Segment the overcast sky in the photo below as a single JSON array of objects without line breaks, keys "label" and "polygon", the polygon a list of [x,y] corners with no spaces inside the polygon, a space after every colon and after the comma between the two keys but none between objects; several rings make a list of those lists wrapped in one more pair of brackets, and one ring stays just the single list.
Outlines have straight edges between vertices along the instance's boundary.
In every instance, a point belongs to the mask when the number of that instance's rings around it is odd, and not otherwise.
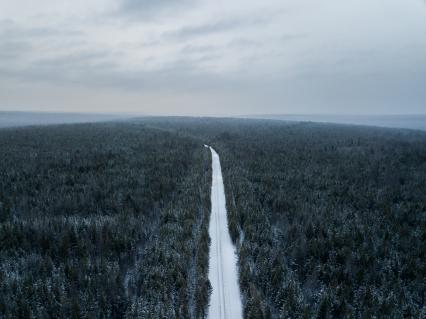
[{"label": "overcast sky", "polygon": [[26,110],[96,112],[134,112],[148,114],[209,115],[261,114],[270,113],[326,113],[365,114],[426,113],[426,0],[271,0],[265,1],[243,0],[99,0],[0,0],[0,110]]}]

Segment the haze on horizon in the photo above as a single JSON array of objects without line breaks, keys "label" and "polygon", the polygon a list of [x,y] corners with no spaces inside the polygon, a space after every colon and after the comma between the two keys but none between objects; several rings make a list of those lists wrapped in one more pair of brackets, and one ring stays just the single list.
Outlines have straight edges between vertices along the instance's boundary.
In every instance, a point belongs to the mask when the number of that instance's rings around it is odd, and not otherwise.
[{"label": "haze on horizon", "polygon": [[98,112],[120,112],[161,115],[229,115],[254,114],[426,114],[426,2],[422,0],[292,0],[249,1],[199,0],[76,0],[12,1],[0,0],[0,111]]}]

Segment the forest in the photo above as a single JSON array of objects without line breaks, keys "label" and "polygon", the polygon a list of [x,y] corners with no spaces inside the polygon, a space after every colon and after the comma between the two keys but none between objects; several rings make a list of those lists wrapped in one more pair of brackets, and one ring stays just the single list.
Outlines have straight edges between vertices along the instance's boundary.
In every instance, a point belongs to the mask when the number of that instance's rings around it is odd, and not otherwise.
[{"label": "forest", "polygon": [[248,318],[278,317],[283,318],[424,318],[426,314],[425,302],[426,253],[426,136],[422,133],[350,127],[300,124],[283,127],[266,126],[255,128],[249,125],[224,137],[226,143],[218,141],[223,158],[230,219],[230,231],[234,241],[240,243],[240,283],[246,297],[246,313]]},{"label": "forest", "polygon": [[6,129],[0,131],[0,318],[202,318],[206,310],[210,288],[207,277],[209,239],[207,229],[210,210],[210,155],[202,146],[192,139],[156,129],[149,129],[139,124],[86,124]]},{"label": "forest", "polygon": [[245,318],[426,318],[426,132],[358,126],[275,121],[199,118],[141,118],[121,123],[85,124],[7,129],[0,130],[0,318],[205,318],[210,289],[207,277],[209,240],[208,227],[210,210],[211,158],[203,143],[212,145],[220,155],[225,186],[230,234],[237,248]]},{"label": "forest", "polygon": [[[170,119],[165,126],[192,136],[200,137],[215,147],[221,156],[227,202],[229,224],[231,236],[238,248],[241,288],[243,293],[246,318],[426,318],[425,294],[426,290],[426,132],[343,125],[226,119],[214,120]],[[163,126],[162,121],[151,119],[152,125]]]}]

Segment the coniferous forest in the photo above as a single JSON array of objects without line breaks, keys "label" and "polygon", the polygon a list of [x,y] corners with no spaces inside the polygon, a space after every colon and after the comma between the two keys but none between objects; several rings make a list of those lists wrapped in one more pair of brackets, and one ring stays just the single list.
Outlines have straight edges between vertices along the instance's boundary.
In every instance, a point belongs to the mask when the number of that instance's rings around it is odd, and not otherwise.
[{"label": "coniferous forest", "polygon": [[0,318],[202,318],[208,301],[209,285],[207,275],[209,238],[207,230],[210,202],[210,155],[191,139],[155,129],[147,129],[140,125],[116,124],[73,125],[14,129],[5,129],[0,132]]},{"label": "coniferous forest", "polygon": [[87,124],[21,128],[0,130],[0,318],[204,318],[210,291],[207,277],[209,240],[207,231],[210,206],[211,158],[203,143],[211,145],[220,153],[226,194],[230,234],[237,247],[239,261],[240,281],[246,318],[426,318],[426,132],[342,125],[252,120],[168,118],[146,118],[121,123]]},{"label": "coniferous forest", "polygon": [[260,127],[244,126],[239,131],[223,137],[226,143],[218,141],[223,159],[230,215],[230,231],[234,241],[240,243],[240,283],[246,298],[246,312],[248,318],[390,318],[425,318],[426,238],[426,134],[364,128],[298,124],[285,127],[266,124]]},{"label": "coniferous forest", "polygon": [[[171,121],[165,125],[193,136],[201,136],[215,147],[221,155],[227,201],[230,234],[239,249],[240,283],[243,294],[246,318],[426,318],[426,133],[417,131],[341,125],[252,120],[189,120]],[[151,120],[156,125],[164,125],[159,121]]]}]

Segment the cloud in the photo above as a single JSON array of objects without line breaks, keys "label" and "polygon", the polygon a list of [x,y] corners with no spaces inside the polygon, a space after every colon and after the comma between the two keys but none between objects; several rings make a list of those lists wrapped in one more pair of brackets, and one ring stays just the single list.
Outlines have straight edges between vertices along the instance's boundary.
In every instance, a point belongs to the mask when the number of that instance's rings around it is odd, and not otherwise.
[{"label": "cloud", "polygon": [[186,45],[182,48],[181,53],[186,54],[197,54],[202,53],[202,54],[206,53],[210,53],[218,50],[218,46],[212,45],[197,45],[189,44],[191,45]]},{"label": "cloud", "polygon": [[247,30],[258,27],[262,25],[264,26],[271,22],[270,16],[250,17],[245,17],[231,16],[231,17],[220,19],[215,21],[202,24],[185,26],[173,31],[167,32],[164,35],[171,38],[190,38],[199,37],[234,31],[236,30],[247,29]]},{"label": "cloud", "polygon": [[7,60],[15,60],[22,56],[24,52],[28,52],[31,48],[31,44],[29,42],[25,41],[16,40],[10,39],[2,39],[0,36],[0,60],[4,61]]},{"label": "cloud", "polygon": [[[66,99],[70,103],[79,97],[72,94],[51,98],[49,93],[63,87],[65,92],[84,90],[86,95],[80,96],[82,103],[92,95],[109,96],[109,92],[116,92],[115,101],[119,101],[122,94],[154,96],[159,99],[169,95],[167,102],[175,106],[181,97],[200,96],[211,101],[220,96],[224,109],[240,108],[239,113],[245,113],[246,105],[256,105],[278,112],[283,105],[295,108],[301,105],[328,105],[336,110],[348,100],[347,104],[384,104],[406,98],[408,106],[410,93],[417,101],[424,100],[425,93],[421,93],[426,71],[426,39],[421,32],[426,26],[423,12],[411,4],[403,4],[398,0],[390,0],[389,9],[384,13],[381,6],[365,0],[352,0],[344,4],[337,0],[314,3],[310,0],[291,2],[276,0],[261,2],[253,0],[218,1],[203,0],[76,0],[72,2],[48,0],[36,4],[32,2],[24,9],[17,0],[4,8],[0,7],[0,82],[9,86],[0,85],[0,109],[10,91],[16,91],[16,101],[20,101],[21,85],[36,91],[40,82],[45,88],[42,101],[51,101],[51,105]],[[396,15],[400,18],[400,23],[390,25]],[[231,94],[235,100],[226,100]],[[55,9],[48,9],[55,3]]]},{"label": "cloud", "polygon": [[3,63],[10,64],[18,64],[21,58],[35,59],[38,57],[34,54],[42,49],[53,45],[53,42],[64,41],[62,42],[70,43],[72,38],[74,42],[82,38],[84,32],[51,26],[35,27],[28,27],[17,23],[11,20],[0,20],[0,67]]},{"label": "cloud", "polygon": [[14,40],[20,39],[35,40],[43,38],[54,37],[58,36],[65,37],[69,37],[82,36],[84,33],[81,31],[67,29],[63,27],[53,26],[46,26],[40,27],[34,26],[28,27],[17,23],[12,20],[8,19],[9,20],[0,20],[0,39],[11,38],[16,39]]},{"label": "cloud", "polygon": [[184,38],[202,36],[222,32],[226,32],[240,27],[244,24],[240,22],[242,21],[228,19],[230,20],[224,20],[213,23],[194,26],[190,26],[184,27],[178,30],[167,33],[166,35],[173,37],[180,38]]},{"label": "cloud", "polygon": [[133,19],[138,19],[142,18],[152,20],[156,20],[159,16],[167,14],[176,13],[176,10],[181,10],[188,9],[196,5],[198,1],[192,0],[121,0],[118,11],[116,13],[118,18]]},{"label": "cloud", "polygon": [[[209,52],[196,56],[178,56],[176,60],[163,64],[161,68],[153,70],[144,70],[139,68],[129,69],[124,68],[117,63],[117,57],[108,50],[99,50],[97,51],[82,51],[71,54],[62,54],[49,57],[42,57],[19,67],[14,64],[0,64],[0,79],[9,80],[13,79],[25,83],[43,83],[51,85],[74,86],[98,89],[113,88],[128,91],[146,92],[150,91],[163,92],[181,92],[191,90],[210,89],[226,82],[217,75],[210,74],[198,68],[196,64],[214,58]],[[193,51],[190,47],[182,51]]]}]

